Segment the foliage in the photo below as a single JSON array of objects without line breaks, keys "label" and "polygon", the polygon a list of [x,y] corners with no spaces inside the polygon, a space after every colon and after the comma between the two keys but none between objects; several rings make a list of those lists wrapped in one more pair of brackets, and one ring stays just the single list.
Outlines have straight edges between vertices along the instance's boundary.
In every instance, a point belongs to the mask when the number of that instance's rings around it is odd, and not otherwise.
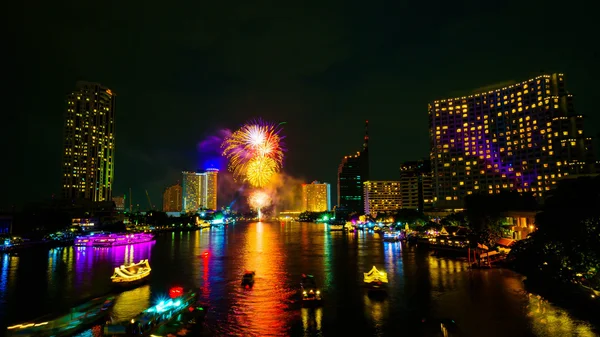
[{"label": "foliage", "polygon": [[503,213],[508,211],[523,210],[534,210],[538,208],[537,203],[531,194],[522,194],[515,192],[503,192],[498,194],[490,194],[482,193],[468,196],[466,199],[466,210],[465,214],[468,225],[474,234],[474,239],[479,243],[487,245],[488,247],[493,245],[502,237],[503,229]]},{"label": "foliage", "polygon": [[468,225],[467,217],[467,213],[465,211],[461,211],[461,212],[452,213],[441,220],[441,225],[446,226],[450,226],[463,227]]},{"label": "foliage", "polygon": [[542,212],[537,215],[536,219],[537,231],[531,234],[529,238],[517,243],[510,253],[515,262],[515,267],[525,274],[549,277],[563,281],[573,280],[579,274],[590,282],[595,283],[595,287],[600,287],[600,206],[600,177],[591,178],[587,177],[562,181],[547,199]]},{"label": "foliage", "polygon": [[427,217],[422,213],[416,210],[412,209],[399,209],[393,216],[395,222],[407,223],[410,225],[416,225],[421,226],[427,223],[428,221]]}]

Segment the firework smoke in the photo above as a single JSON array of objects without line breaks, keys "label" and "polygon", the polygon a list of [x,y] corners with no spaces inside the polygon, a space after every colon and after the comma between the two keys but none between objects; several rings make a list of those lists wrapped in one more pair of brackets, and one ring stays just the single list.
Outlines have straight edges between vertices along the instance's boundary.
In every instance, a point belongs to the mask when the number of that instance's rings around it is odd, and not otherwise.
[{"label": "firework smoke", "polygon": [[[280,134],[281,130],[280,125],[257,119],[244,124],[241,128],[233,132],[230,136],[226,137],[221,146],[223,156],[229,160],[228,168],[233,174],[235,180],[241,182],[247,182],[252,188],[266,188],[281,170],[284,156],[283,138]],[[269,206],[271,202],[270,195],[261,190],[250,191],[248,200],[251,208],[257,209],[260,215],[260,209]]]}]

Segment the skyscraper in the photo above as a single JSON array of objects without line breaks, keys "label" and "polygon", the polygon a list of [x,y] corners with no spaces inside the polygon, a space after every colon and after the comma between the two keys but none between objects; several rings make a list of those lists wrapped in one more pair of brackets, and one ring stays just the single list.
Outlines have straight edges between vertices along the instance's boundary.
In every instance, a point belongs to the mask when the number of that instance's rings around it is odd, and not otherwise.
[{"label": "skyscraper", "polygon": [[402,203],[400,189],[400,181],[366,181],[364,184],[364,204],[365,214],[369,214],[375,216],[379,213],[388,213],[396,211],[402,207]]},{"label": "skyscraper", "polygon": [[83,82],[78,82],[74,91],[67,96],[67,105],[65,123],[63,160],[62,195],[65,199],[83,199],[98,202],[112,200],[112,189],[114,177],[115,125],[114,115],[116,95],[109,89],[97,83]]},{"label": "skyscraper", "polygon": [[218,176],[218,169],[212,168],[208,168],[205,172],[205,176],[206,184],[205,182],[206,189],[203,193],[203,197],[205,201],[204,204],[204,208],[213,210],[217,210],[217,200],[218,180],[217,182]]},{"label": "skyscraper", "polygon": [[180,184],[176,184],[166,188],[163,194],[163,212],[181,212],[183,208],[182,207],[182,188]]},{"label": "skyscraper", "polygon": [[369,179],[369,161],[368,142],[369,138],[368,133],[368,120],[365,123],[365,133],[363,146],[363,150],[353,155],[345,156],[338,168],[337,199],[338,206],[353,212],[364,213],[364,202],[363,183]]},{"label": "skyscraper", "polygon": [[433,186],[431,170],[431,165],[429,160],[419,160],[402,163],[400,169],[400,189],[402,200],[402,209],[414,209],[422,212],[425,209],[433,207]]},{"label": "skyscraper", "polygon": [[195,212],[200,209],[217,210],[217,183],[218,169],[210,168],[203,172],[195,172],[183,171],[183,186],[182,190],[183,200],[183,211],[188,212]]},{"label": "skyscraper", "polygon": [[443,207],[463,207],[465,196],[480,191],[491,194],[506,190],[515,190],[519,192],[531,192],[540,198],[562,177],[572,174],[592,172],[595,164],[590,138],[584,136],[583,116],[575,113],[572,95],[567,92],[563,74],[546,74],[517,83],[479,91],[469,96],[438,100],[429,104],[429,118],[431,145],[430,155],[432,164],[436,205]]},{"label": "skyscraper", "polygon": [[321,183],[314,181],[309,184],[302,184],[302,211],[317,212],[322,212],[331,210],[330,193],[330,184],[326,183]]}]

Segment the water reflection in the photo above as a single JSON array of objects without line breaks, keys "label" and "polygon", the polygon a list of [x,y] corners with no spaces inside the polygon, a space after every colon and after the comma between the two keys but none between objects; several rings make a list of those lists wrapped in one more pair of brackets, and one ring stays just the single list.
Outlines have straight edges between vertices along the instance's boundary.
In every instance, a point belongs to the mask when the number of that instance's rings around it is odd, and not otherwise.
[{"label": "water reflection", "polygon": [[323,308],[301,308],[301,314],[304,332],[304,336],[322,336],[322,322]]},{"label": "water reflection", "polygon": [[[229,314],[229,323],[238,327],[246,335],[257,336],[286,335],[286,325],[292,312],[286,312],[289,303],[288,299],[294,292],[287,287],[285,282],[287,278],[284,262],[285,255],[281,252],[281,246],[276,237],[280,229],[276,224],[258,222],[251,224],[247,232],[243,250],[242,264],[236,273],[238,277],[231,281],[231,287],[234,294]],[[240,286],[240,278],[245,269],[256,271],[255,284],[251,289],[245,289]],[[228,333],[238,333],[230,331]]]},{"label": "water reflection", "polygon": [[[360,231],[356,234],[330,233],[323,224],[262,222],[236,225],[225,228],[184,233],[166,233],[158,236],[156,243],[94,249],[80,247],[25,254],[18,257],[0,256],[0,324],[6,322],[15,323],[71,306],[74,302],[112,290],[110,279],[114,266],[149,258],[153,269],[149,284],[118,296],[114,316],[124,320],[147,307],[174,285],[200,287],[200,298],[210,307],[204,327],[204,336],[257,336],[280,335],[284,336],[343,335],[416,335],[409,333],[421,326],[422,317],[437,324],[435,333],[440,333],[440,320],[451,319],[456,321],[462,336],[485,337],[526,336],[563,336],[578,333],[583,336],[593,336],[590,323],[576,320],[559,308],[528,297],[523,290],[522,277],[508,270],[470,270],[466,262],[436,257],[410,244],[383,241],[373,233]],[[374,265],[388,272],[389,283],[388,296],[384,298],[370,298],[362,288],[362,274]],[[301,273],[313,273],[324,295],[323,308],[301,308],[299,292],[299,282]],[[239,283],[244,269],[256,269],[255,289],[243,290]],[[26,307],[21,303],[36,303]],[[83,335],[92,336],[92,330]],[[97,326],[94,331],[102,335]]]},{"label": "water reflection", "polygon": [[151,296],[150,285],[146,285],[138,288],[121,293],[115,302],[112,318],[116,321],[122,321],[127,320],[135,316],[150,306],[151,306]]},{"label": "water reflection", "polygon": [[587,323],[573,319],[567,312],[562,309],[556,307],[547,301],[545,298],[528,293],[527,298],[526,312],[532,323],[534,333],[538,336],[566,336],[570,335],[577,336],[590,337],[597,336]]}]

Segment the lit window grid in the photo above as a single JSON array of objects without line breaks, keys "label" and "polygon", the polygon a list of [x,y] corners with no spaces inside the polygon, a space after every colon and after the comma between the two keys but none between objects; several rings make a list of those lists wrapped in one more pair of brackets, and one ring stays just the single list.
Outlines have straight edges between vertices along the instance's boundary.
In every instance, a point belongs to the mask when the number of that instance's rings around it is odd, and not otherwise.
[{"label": "lit window grid", "polygon": [[65,124],[65,135],[63,159],[63,197],[70,199],[86,199],[94,201],[102,201],[111,200],[112,191],[114,154],[114,113],[115,99],[113,95],[107,95],[105,87],[95,83],[80,82],[76,91],[67,96],[67,110]]},{"label": "lit window grid", "polygon": [[394,211],[402,208],[402,201],[400,189],[400,181],[366,181],[364,184],[364,191],[365,213],[369,214]]},{"label": "lit window grid", "polygon": [[[572,96],[565,93],[563,74],[541,76],[516,85],[467,97],[436,101],[429,105],[430,131],[432,146],[431,157],[436,183],[437,198],[443,200],[458,200],[477,190],[486,190],[490,193],[497,193],[505,189],[533,192],[540,196],[554,184],[556,179],[569,173],[562,169],[564,153],[557,153],[555,144],[567,137],[583,137],[582,116],[568,116],[572,111]],[[568,153],[570,147],[578,147],[577,140],[565,144]],[[570,126],[575,118],[576,135],[572,134]]]}]

